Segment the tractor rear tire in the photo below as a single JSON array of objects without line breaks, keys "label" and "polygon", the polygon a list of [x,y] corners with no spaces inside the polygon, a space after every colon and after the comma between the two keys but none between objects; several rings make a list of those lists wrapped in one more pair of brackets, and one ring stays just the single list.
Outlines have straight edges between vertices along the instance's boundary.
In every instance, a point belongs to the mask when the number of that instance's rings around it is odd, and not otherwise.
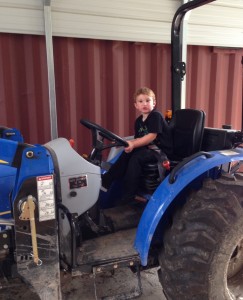
[{"label": "tractor rear tire", "polygon": [[164,245],[159,255],[160,270],[159,276],[166,298],[172,300],[224,300],[243,299],[243,177],[239,174],[231,179],[227,176],[223,176],[217,180],[206,179],[201,190],[192,194],[182,209],[175,214],[171,228],[166,231],[164,238]]}]

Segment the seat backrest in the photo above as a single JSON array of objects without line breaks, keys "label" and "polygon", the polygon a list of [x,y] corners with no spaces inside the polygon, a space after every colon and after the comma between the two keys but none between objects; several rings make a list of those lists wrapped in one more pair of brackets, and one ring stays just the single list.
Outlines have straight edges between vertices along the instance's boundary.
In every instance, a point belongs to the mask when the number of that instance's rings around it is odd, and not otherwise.
[{"label": "seat backrest", "polygon": [[180,160],[193,154],[199,151],[201,147],[203,135],[205,118],[205,112],[201,110],[191,109],[180,109],[175,112],[172,124],[173,151],[171,159],[174,160]]}]

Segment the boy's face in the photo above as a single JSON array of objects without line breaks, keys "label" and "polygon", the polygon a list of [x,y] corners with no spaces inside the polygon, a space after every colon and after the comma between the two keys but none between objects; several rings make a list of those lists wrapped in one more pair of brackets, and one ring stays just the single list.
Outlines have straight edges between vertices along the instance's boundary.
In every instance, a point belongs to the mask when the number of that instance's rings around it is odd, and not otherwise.
[{"label": "boy's face", "polygon": [[148,114],[152,111],[155,106],[155,100],[151,97],[147,95],[143,94],[141,94],[136,97],[136,100],[134,104],[136,109],[142,114]]}]

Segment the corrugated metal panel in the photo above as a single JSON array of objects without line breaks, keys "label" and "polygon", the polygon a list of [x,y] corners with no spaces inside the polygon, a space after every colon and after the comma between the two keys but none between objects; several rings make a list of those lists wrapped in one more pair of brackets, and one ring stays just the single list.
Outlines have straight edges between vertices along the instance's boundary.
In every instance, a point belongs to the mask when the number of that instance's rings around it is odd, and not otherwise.
[{"label": "corrugated metal panel", "polygon": [[[145,42],[164,43],[170,43],[171,22],[176,9],[181,5],[183,1],[177,0],[153,0],[149,1],[145,0],[68,0],[52,0],[51,4],[53,24],[53,36],[60,36],[112,40]],[[217,0],[217,1],[191,11],[189,20],[187,42],[192,45],[205,45],[239,47],[243,47],[243,7],[242,0]],[[0,0],[0,32],[4,32],[38,34],[44,34],[44,27],[43,0]]]},{"label": "corrugated metal panel", "polygon": [[53,35],[58,36],[78,37],[111,40],[130,41],[153,42],[158,42],[169,43],[172,17],[170,22],[165,22],[149,20],[126,19],[110,17],[81,15],[77,14],[62,14],[59,12],[53,12]]},{"label": "corrugated metal panel", "polygon": [[14,33],[31,34],[44,34],[44,25],[43,4],[42,0],[35,1],[37,0],[0,0],[0,32]]},{"label": "corrugated metal panel", "polygon": [[198,45],[239,47],[243,47],[243,1],[238,1],[218,0],[208,5],[203,6],[191,11],[188,23],[188,35],[187,39],[189,44],[194,45]]},{"label": "corrugated metal panel", "polygon": [[[158,0],[153,0],[149,2],[145,0],[128,0],[124,1],[120,0],[68,0],[52,0],[51,4],[53,24],[53,36],[59,36],[113,40],[153,42],[170,43],[170,37],[171,21],[176,10],[181,4],[181,0],[166,0],[162,1]],[[39,34],[44,34],[43,0],[35,1],[37,0],[0,0],[0,32]]]},{"label": "corrugated metal panel", "polygon": [[67,2],[66,0],[54,0],[52,6],[55,11],[61,11],[76,14],[96,15],[108,17],[123,18],[139,19],[148,20],[164,20],[170,21],[170,16],[167,15],[182,3],[177,0],[166,0],[162,1],[158,0],[154,0],[148,3],[148,0],[103,0],[102,2],[98,0],[71,0]]},{"label": "corrugated metal panel", "polygon": [[[80,117],[89,119],[122,136],[133,134],[133,123],[136,116],[132,97],[134,92],[138,87],[146,85],[152,88],[156,93],[158,107],[163,113],[171,107],[170,45],[82,39],[55,37],[54,42],[54,54],[56,81],[58,128],[59,135],[68,138],[73,137],[76,141],[76,148],[80,152],[87,152],[90,148],[90,131],[79,124]],[[0,61],[1,65],[0,78],[0,124],[19,128],[23,133],[26,141],[32,143],[46,143],[50,138],[50,131],[46,59],[44,37],[4,34],[0,34]],[[191,107],[205,109],[207,116],[205,125],[219,127],[223,124],[230,123],[237,129],[241,129],[242,76],[241,51],[226,51],[211,47],[189,46],[188,51],[187,80],[187,107]]]},{"label": "corrugated metal panel", "polygon": [[207,113],[206,121],[206,125],[212,127],[220,127],[224,124],[232,124],[233,128],[237,129],[241,129],[242,107],[242,62],[243,50],[238,50],[209,47],[189,46],[188,51],[187,76],[187,106],[189,107],[202,109]]},{"label": "corrugated metal panel", "polygon": [[55,55],[56,77],[57,103],[59,134],[67,137],[72,136],[78,143],[78,148],[81,149],[83,145],[83,141],[89,140],[90,132],[82,127],[79,123],[80,118],[86,118],[96,122],[122,136],[133,134],[133,124],[136,114],[133,102],[133,94],[137,88],[144,85],[149,86],[156,91],[157,97],[158,107],[163,111],[171,107],[170,76],[166,76],[170,71],[170,46],[167,45],[91,40],[55,38],[54,43]]},{"label": "corrugated metal panel", "polygon": [[47,67],[45,49],[45,42],[44,37],[7,34],[0,34],[0,41],[0,102],[1,106],[0,113],[0,124],[10,127],[18,127],[23,133],[26,141],[33,143],[42,143],[50,139],[50,129],[48,99]]},{"label": "corrugated metal panel", "polygon": [[163,1],[153,0],[149,2],[145,0],[105,0],[101,1],[97,0],[74,0],[68,1],[61,0],[53,2],[53,29],[54,35],[63,36],[79,37],[114,40],[170,43],[170,32],[172,19],[176,10],[182,2],[165,0]]}]

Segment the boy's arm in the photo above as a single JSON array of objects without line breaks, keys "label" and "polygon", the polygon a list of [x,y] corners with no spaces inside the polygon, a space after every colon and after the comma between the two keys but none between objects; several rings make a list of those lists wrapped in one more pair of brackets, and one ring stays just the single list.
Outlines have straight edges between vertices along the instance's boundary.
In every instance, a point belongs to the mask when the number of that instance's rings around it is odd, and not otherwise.
[{"label": "boy's arm", "polygon": [[134,148],[136,148],[148,145],[149,144],[154,141],[154,140],[157,136],[157,133],[150,133],[140,138],[138,138],[134,140],[129,140],[126,142],[130,145],[129,146],[125,148],[125,152],[127,153],[131,152]]}]

